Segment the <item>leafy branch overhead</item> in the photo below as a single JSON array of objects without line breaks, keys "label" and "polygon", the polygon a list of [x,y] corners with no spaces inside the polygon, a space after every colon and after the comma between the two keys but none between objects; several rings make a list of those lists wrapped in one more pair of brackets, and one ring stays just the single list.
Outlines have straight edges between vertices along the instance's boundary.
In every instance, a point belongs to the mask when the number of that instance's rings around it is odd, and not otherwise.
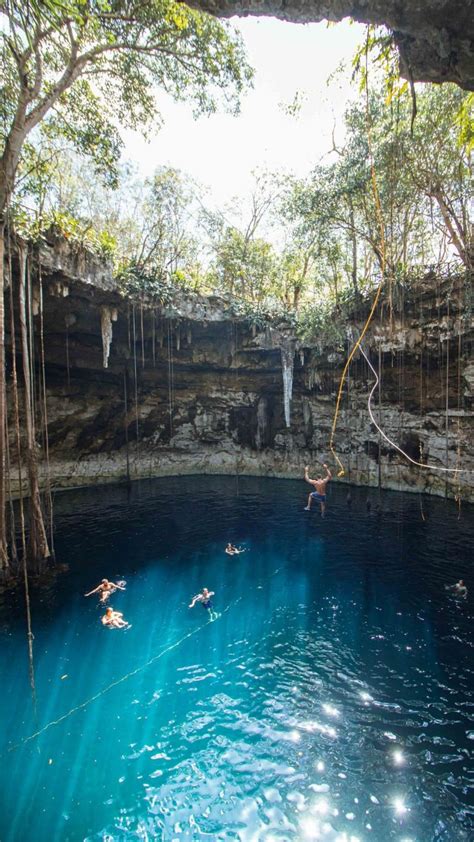
[{"label": "leafy branch overhead", "polygon": [[0,11],[5,19],[0,32],[5,73],[0,93],[0,123],[4,147],[1,165],[0,201],[5,202],[5,189],[9,194],[25,137],[46,118],[51,132],[62,133],[83,152],[90,154],[100,168],[116,169],[120,148],[118,125],[146,132],[159,118],[158,93],[163,90],[177,100],[191,100],[195,113],[212,113],[220,105],[234,112],[238,110],[240,94],[252,81],[252,71],[246,61],[240,36],[214,18],[170,0],[123,0],[114,3],[84,0],[42,3],[11,0],[0,4]]}]

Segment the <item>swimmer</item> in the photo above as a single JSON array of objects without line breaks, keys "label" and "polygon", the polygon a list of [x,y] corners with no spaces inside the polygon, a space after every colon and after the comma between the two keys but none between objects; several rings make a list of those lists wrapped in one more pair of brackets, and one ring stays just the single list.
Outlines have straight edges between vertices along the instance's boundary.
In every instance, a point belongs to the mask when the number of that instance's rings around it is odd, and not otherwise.
[{"label": "swimmer", "polygon": [[248,548],[236,547],[230,543],[228,543],[226,549],[225,547],[225,552],[230,555],[240,554],[241,553],[245,552]]},{"label": "swimmer", "polygon": [[115,628],[124,628],[129,626],[128,622],[123,620],[123,614],[120,612],[114,611],[111,607],[107,607],[105,615],[102,616],[101,621],[103,625]]},{"label": "swimmer", "polygon": [[462,579],[455,584],[451,586],[447,586],[447,589],[454,591],[456,595],[461,597],[466,598],[468,592],[463,580]]},{"label": "swimmer", "polygon": [[213,608],[211,597],[215,595],[215,592],[210,592],[207,588],[203,588],[201,592],[193,597],[191,602],[188,607],[193,608],[196,603],[199,602],[202,604],[203,608],[209,611],[210,620],[216,619],[217,615]]},{"label": "swimmer", "polygon": [[308,477],[309,466],[305,466],[305,473],[304,477],[305,481],[312,485],[316,490],[308,495],[308,503],[304,511],[311,511],[311,504],[313,499],[318,502],[320,502],[321,512],[321,516],[325,517],[326,487],[327,483],[332,479],[332,475],[327,465],[323,463],[327,476],[324,478],[321,477],[315,480]]},{"label": "swimmer", "polygon": [[119,583],[114,583],[104,578],[99,585],[94,589],[84,595],[87,597],[96,593],[100,592],[100,602],[105,603],[112,593],[117,589],[124,591],[126,589]]}]

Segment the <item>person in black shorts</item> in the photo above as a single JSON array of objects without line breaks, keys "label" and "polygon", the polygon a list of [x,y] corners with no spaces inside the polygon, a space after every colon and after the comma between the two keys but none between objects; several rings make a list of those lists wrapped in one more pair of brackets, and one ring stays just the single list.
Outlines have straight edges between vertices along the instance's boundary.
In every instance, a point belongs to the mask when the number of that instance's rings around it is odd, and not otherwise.
[{"label": "person in black shorts", "polygon": [[209,616],[211,620],[215,619],[217,615],[213,608],[211,597],[215,596],[214,592],[210,591],[206,588],[203,588],[201,592],[193,597],[191,602],[188,607],[193,608],[196,603],[199,602],[202,604],[203,608],[209,612]]},{"label": "person in black shorts", "polygon": [[325,464],[322,466],[325,468],[327,476],[325,478],[321,477],[317,479],[312,479],[308,477],[309,466],[305,466],[304,480],[314,487],[315,491],[311,492],[308,497],[308,502],[305,511],[310,511],[312,502],[314,500],[320,503],[322,517],[325,517],[326,487],[328,481],[332,479],[332,475],[327,465]]}]

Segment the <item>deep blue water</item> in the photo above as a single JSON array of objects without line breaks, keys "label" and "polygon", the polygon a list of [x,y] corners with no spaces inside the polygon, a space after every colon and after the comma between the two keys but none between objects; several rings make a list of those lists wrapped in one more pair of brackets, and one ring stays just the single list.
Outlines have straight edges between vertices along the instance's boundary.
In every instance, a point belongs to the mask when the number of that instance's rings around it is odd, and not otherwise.
[{"label": "deep blue water", "polygon": [[[453,841],[474,839],[473,741],[474,737],[473,599],[472,552],[474,533],[474,508],[464,505],[460,519],[454,503],[424,498],[422,519],[418,497],[391,493],[370,496],[373,511],[366,511],[367,490],[352,490],[353,506],[346,506],[347,488],[333,483],[326,518],[303,511],[308,490],[304,483],[279,480],[187,477],[136,483],[130,491],[116,486],[57,495],[57,558],[70,569],[31,586],[38,705],[35,723],[29,687],[24,606],[21,590],[4,595],[0,604],[1,688],[0,841],[49,842],[68,840],[298,840]],[[133,624],[127,631],[103,629],[97,599],[82,596],[104,576],[127,580],[127,592],[115,594],[110,603]],[[189,598],[205,585],[216,592],[214,604],[221,617],[211,624],[201,605],[188,610]],[[444,587],[464,576],[472,591],[467,601],[456,601]],[[223,553],[227,541],[244,542],[250,551],[235,558]]]}]

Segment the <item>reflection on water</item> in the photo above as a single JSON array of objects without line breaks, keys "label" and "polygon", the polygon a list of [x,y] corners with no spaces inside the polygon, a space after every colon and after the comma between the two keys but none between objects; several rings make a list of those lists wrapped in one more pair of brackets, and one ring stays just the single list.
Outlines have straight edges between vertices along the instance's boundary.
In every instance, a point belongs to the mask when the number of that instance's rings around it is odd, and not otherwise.
[{"label": "reflection on water", "polygon": [[[468,840],[473,838],[473,739],[472,597],[459,602],[444,587],[470,574],[474,520],[469,506],[458,522],[455,506],[440,500],[424,500],[426,521],[422,521],[417,498],[385,493],[367,511],[367,492],[354,490],[349,509],[344,488],[333,485],[326,518],[304,512],[305,484],[273,480],[191,477],[135,484],[130,491],[117,487],[68,493],[56,497],[58,558],[70,567],[46,583],[32,585],[38,713],[37,723],[31,711],[22,594],[14,591],[0,607],[2,745],[0,839],[5,840],[114,840],[137,839],[190,840],[399,840]],[[114,594],[109,602],[133,624],[127,631],[101,628],[102,606],[82,596],[104,577],[127,580],[126,592]],[[189,610],[189,599],[204,586],[214,590],[218,619],[211,623],[200,604]],[[234,558],[223,553],[227,541],[245,544],[250,551]],[[37,739],[21,742],[39,730]]]}]

